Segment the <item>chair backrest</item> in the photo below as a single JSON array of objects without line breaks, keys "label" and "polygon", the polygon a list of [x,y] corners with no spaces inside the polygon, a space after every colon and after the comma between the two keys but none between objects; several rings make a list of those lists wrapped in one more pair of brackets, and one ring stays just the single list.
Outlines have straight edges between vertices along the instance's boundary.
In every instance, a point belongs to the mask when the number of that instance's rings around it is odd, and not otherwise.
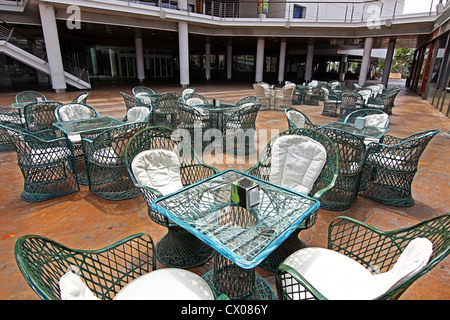
[{"label": "chair backrest", "polygon": [[255,92],[255,96],[265,98],[267,94],[265,89],[264,88],[261,84],[255,84],[257,83],[253,84],[254,92]]},{"label": "chair backrest", "polygon": [[180,99],[186,104],[192,106],[197,105],[208,104],[210,103],[208,99],[202,95],[197,93],[193,93],[195,92],[187,94],[186,94],[184,99]]},{"label": "chair backrest", "polygon": [[288,126],[289,129],[300,128],[306,128],[313,129],[317,128],[317,125],[314,125],[310,119],[303,113],[297,109],[293,108],[289,108],[285,110],[285,114],[287,118]]},{"label": "chair backrest", "polygon": [[176,92],[167,92],[162,94],[157,98],[153,107],[153,120],[156,126],[160,125],[167,126],[171,128],[176,128],[178,124],[179,120],[178,112],[177,107],[177,102],[180,98],[180,94]]},{"label": "chair backrest", "polygon": [[87,97],[89,94],[89,92],[84,92],[86,93],[83,93],[79,95],[72,100],[73,103],[81,103],[86,104]]},{"label": "chair backrest", "polygon": [[136,122],[147,122],[151,123],[151,115],[152,109],[151,105],[150,108],[146,106],[137,106],[128,110],[126,115],[122,121],[127,123]]},{"label": "chair backrest", "polygon": [[236,110],[229,114],[225,113],[224,118],[226,124],[227,129],[255,129],[255,125],[257,116],[261,105],[258,103],[248,103]]},{"label": "chair backrest", "polygon": [[99,113],[96,109],[91,106],[81,103],[75,103],[71,103],[63,104],[57,107],[55,111],[56,118],[58,122],[65,121],[69,121],[86,119],[100,117]]},{"label": "chair backrest", "polygon": [[345,92],[341,94],[341,103],[339,106],[339,116],[338,120],[340,121],[344,121],[347,115],[356,110],[361,108],[362,106],[362,99],[360,95],[356,93],[352,92]]},{"label": "chair backrest", "polygon": [[182,91],[181,96],[181,100],[183,101],[185,101],[193,96],[191,95],[194,94],[195,90],[195,88],[186,88]]},{"label": "chair backrest", "polygon": [[254,96],[247,96],[237,101],[235,105],[238,106],[242,106],[248,104],[257,103],[258,101],[258,97]]},{"label": "chair backrest", "polygon": [[[412,283],[431,270],[450,253],[450,214],[448,213],[431,218],[412,226],[391,231],[382,231],[367,225],[349,217],[337,217],[330,225],[328,231],[328,248],[339,252],[345,254],[352,251],[352,257],[365,267],[382,273],[391,269],[407,246],[413,240],[419,238],[425,238],[431,241],[433,245],[431,257],[426,266],[413,276],[395,285],[378,299],[398,299]],[[373,248],[373,250],[366,250],[365,248]],[[364,239],[363,243],[357,239]],[[364,248],[359,248],[363,244]]]},{"label": "chair backrest", "polygon": [[17,103],[26,102],[46,101],[47,99],[44,94],[34,91],[25,91],[18,93],[15,98],[15,99]]},{"label": "chair backrest", "polygon": [[[349,123],[354,123],[357,117],[362,117],[366,118],[366,125],[371,125],[376,126],[380,128],[388,128],[390,123],[389,115],[383,111],[378,109],[364,108],[365,109],[356,110],[347,115],[345,119],[344,118],[344,122]],[[376,116],[378,121],[374,121],[372,122],[369,120],[368,122],[366,117],[373,117]],[[376,125],[372,125],[375,124],[376,122]]]},{"label": "chair backrest", "polygon": [[120,92],[124,100],[126,108],[127,111],[132,108],[138,106],[149,105],[146,103],[144,103],[144,101],[135,97],[129,95],[123,92]]},{"label": "chair backrest", "polygon": [[312,197],[319,199],[326,192],[333,187],[337,177],[339,169],[339,156],[336,148],[334,144],[327,136],[320,132],[315,130],[303,128],[295,128],[297,129],[292,129],[282,132],[276,136],[266,145],[255,167],[259,168],[258,172],[252,172],[251,174],[268,181],[270,176],[270,170],[272,158],[272,154],[273,146],[276,140],[277,139],[285,135],[300,135],[311,138],[324,146],[327,155],[326,162],[319,176],[315,181],[310,193]]},{"label": "chair backrest", "polygon": [[20,237],[15,244],[14,249],[17,264],[26,281],[42,300],[56,300],[61,299],[59,283],[61,277],[71,269],[78,269],[79,275],[91,291],[100,299],[112,299],[121,288],[134,279],[156,269],[156,261],[153,241],[149,236],[141,233],[126,238],[114,244],[99,250],[86,250],[72,249],[45,237],[34,235],[28,235]]},{"label": "chair backrest", "polygon": [[137,96],[142,93],[149,95],[154,95],[155,93],[153,89],[143,86],[137,86],[132,89],[132,92],[135,97],[139,97]]},{"label": "chair backrest", "polygon": [[38,131],[48,129],[54,129],[53,123],[57,122],[55,111],[61,104],[60,102],[52,101],[44,101],[42,102],[31,102],[25,106],[23,111],[27,129],[31,131]]}]

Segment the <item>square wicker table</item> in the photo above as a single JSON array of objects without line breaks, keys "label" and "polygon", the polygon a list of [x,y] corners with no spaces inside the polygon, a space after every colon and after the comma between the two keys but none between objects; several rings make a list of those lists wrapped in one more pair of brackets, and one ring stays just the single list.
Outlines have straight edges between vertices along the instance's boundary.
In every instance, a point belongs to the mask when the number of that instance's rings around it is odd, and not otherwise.
[{"label": "square wicker table", "polygon": [[119,120],[109,117],[94,117],[96,118],[91,118],[79,120],[61,122],[57,122],[53,124],[55,126],[60,129],[65,133],[69,135],[79,134],[83,133],[87,133],[93,131],[105,130],[117,125],[124,123]]},{"label": "square wicker table", "polygon": [[381,128],[370,126],[365,126],[361,129],[356,129],[352,123],[348,123],[337,121],[321,126],[322,127],[326,127],[335,129],[339,129],[350,133],[355,135],[363,139],[367,138],[374,139],[381,139],[391,129],[387,128]]},{"label": "square wicker table", "polygon": [[[202,276],[210,285],[216,295],[225,294],[232,299],[275,299],[274,294],[269,285],[264,279],[255,273],[255,267],[263,260],[291,234],[301,222],[318,209],[320,205],[319,201],[299,193],[278,186],[235,170],[227,170],[166,196],[159,198],[152,203],[151,207],[190,232],[209,245],[215,250],[214,261],[214,269]],[[259,203],[248,210],[238,205],[231,200],[233,185],[242,178],[246,178],[259,186]]]}]

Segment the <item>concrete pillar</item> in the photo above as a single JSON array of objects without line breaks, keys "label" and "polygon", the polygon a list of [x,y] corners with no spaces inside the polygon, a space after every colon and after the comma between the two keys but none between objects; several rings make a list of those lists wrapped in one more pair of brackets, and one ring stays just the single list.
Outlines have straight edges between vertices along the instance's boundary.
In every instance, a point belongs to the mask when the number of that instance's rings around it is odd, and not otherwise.
[{"label": "concrete pillar", "polygon": [[359,78],[358,83],[361,86],[366,83],[368,73],[370,65],[371,59],[371,54],[373,42],[373,38],[369,37],[365,39],[365,40],[363,56],[361,65]]},{"label": "concrete pillar", "polygon": [[180,83],[182,87],[187,87],[190,81],[189,78],[189,53],[188,30],[188,23],[184,21],[178,22],[179,36],[178,34],[179,40],[179,52],[180,74]]},{"label": "concrete pillar", "polygon": [[388,45],[388,47],[385,60],[385,64],[383,72],[382,82],[381,82],[386,88],[388,84],[390,71],[395,50],[396,41],[396,37],[390,37]]},{"label": "concrete pillar", "polygon": [[136,56],[137,76],[139,81],[144,81],[145,79],[144,59],[143,46],[141,31],[140,29],[136,28],[135,31],[135,46]]},{"label": "concrete pillar", "polygon": [[39,2],[39,9],[45,44],[49,67],[52,87],[56,92],[65,92],[67,87],[66,85],[64,71],[63,62],[60,48],[59,39],[54,9],[53,5]]},{"label": "concrete pillar", "polygon": [[205,50],[205,74],[206,80],[210,80],[211,76],[211,48],[210,39],[206,39]]},{"label": "concrete pillar", "polygon": [[111,71],[111,75],[112,77],[116,77],[118,76],[117,67],[117,53],[116,49],[109,49],[110,67]]},{"label": "concrete pillar", "polygon": [[262,38],[258,38],[257,43],[256,67],[255,74],[255,81],[260,83],[263,79],[264,58],[264,53],[265,39],[261,37]]},{"label": "concrete pillar", "polygon": [[232,57],[232,46],[231,41],[230,41],[227,46],[227,78],[228,80],[232,79],[232,62],[233,64]]},{"label": "concrete pillar", "polygon": [[343,55],[341,58],[340,66],[339,81],[343,82],[344,80],[345,82],[346,65],[348,57],[348,55]]},{"label": "concrete pillar", "polygon": [[98,62],[97,57],[96,48],[90,48],[91,59],[93,71],[93,76],[98,76]]},{"label": "concrete pillar", "polygon": [[312,80],[312,68],[314,52],[314,44],[311,40],[309,43],[308,41],[307,53],[305,69],[305,81],[307,81],[307,82]]},{"label": "concrete pillar", "polygon": [[278,72],[278,81],[280,84],[283,83],[284,79],[285,64],[286,54],[286,40],[284,37],[281,41],[280,46],[279,69]]}]

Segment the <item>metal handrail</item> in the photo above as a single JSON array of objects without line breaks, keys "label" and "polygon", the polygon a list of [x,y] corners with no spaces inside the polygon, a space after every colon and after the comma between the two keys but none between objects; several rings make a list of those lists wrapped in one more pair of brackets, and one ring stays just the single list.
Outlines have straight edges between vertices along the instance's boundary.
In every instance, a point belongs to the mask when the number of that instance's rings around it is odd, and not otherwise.
[{"label": "metal handrail", "polygon": [[[23,50],[44,61],[48,62],[47,55],[44,42],[41,40],[35,39],[26,35],[16,31],[13,27],[2,20],[0,20],[0,40],[3,40]],[[62,58],[64,71],[90,84],[89,74],[88,69],[78,63],[74,63],[70,57],[63,55]]]}]

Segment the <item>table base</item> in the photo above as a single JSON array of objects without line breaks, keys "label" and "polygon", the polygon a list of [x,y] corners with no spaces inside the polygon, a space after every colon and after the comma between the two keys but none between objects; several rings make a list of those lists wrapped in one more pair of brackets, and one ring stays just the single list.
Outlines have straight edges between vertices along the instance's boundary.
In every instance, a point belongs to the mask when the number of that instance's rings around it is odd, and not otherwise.
[{"label": "table base", "polygon": [[174,226],[172,227],[168,227],[168,233],[161,238],[156,245],[156,255],[158,260],[167,267],[181,268],[186,269],[199,266],[210,260],[213,256],[213,252],[212,248],[184,229],[178,226]]},{"label": "table base", "polygon": [[292,254],[297,251],[301,249],[306,247],[304,242],[298,238],[298,235],[301,230],[297,228],[285,241],[270,254],[261,262],[259,266],[269,271],[275,272],[280,264]]},{"label": "table base", "polygon": [[[248,295],[243,299],[248,300],[275,300],[275,295],[269,284],[260,276],[256,274],[255,277],[255,286],[251,294]],[[214,270],[211,270],[203,275],[202,277],[208,284],[211,288],[216,297],[220,296],[222,293],[215,288],[213,280],[214,276]],[[230,299],[234,299],[233,297],[229,297]]]}]

